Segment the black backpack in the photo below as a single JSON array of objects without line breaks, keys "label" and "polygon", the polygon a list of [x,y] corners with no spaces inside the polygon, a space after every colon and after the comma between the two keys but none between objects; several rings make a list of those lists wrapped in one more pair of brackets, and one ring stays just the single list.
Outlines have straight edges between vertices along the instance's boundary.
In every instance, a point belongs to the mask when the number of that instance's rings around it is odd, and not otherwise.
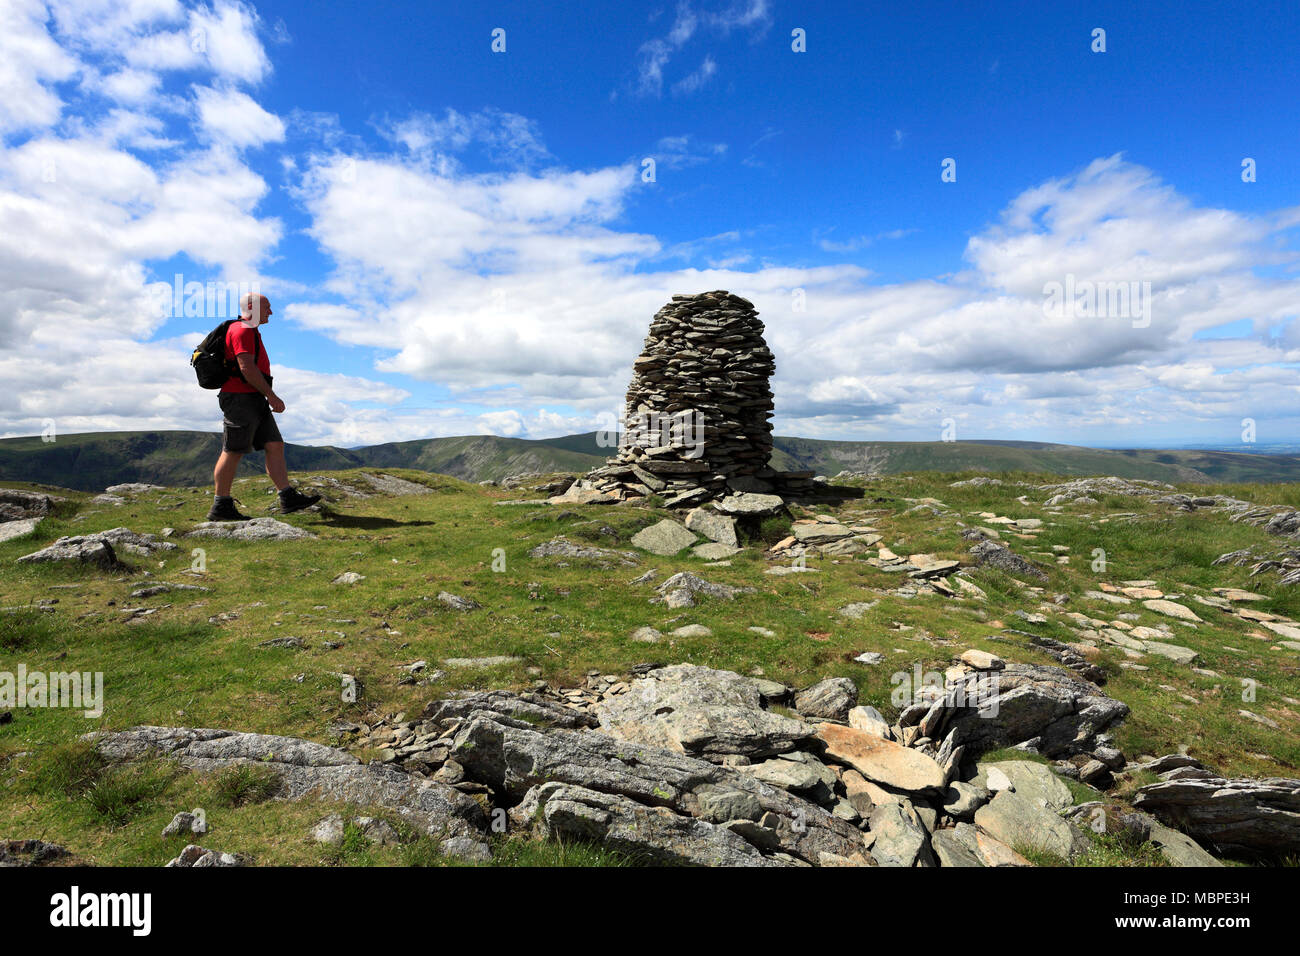
[{"label": "black backpack", "polygon": [[[225,359],[225,348],[226,336],[230,325],[239,320],[226,320],[211,331],[194,351],[190,363],[195,370],[199,385],[205,389],[219,389],[232,377],[244,379],[237,362]],[[260,358],[260,330],[256,335],[254,363]]]}]

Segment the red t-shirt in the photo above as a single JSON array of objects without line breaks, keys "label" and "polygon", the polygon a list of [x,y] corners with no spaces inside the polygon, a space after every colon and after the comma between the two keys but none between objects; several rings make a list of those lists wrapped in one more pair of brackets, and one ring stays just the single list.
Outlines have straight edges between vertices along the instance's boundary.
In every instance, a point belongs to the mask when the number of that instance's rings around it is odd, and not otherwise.
[{"label": "red t-shirt", "polygon": [[[225,354],[228,361],[237,361],[236,357],[241,353],[256,354],[256,363],[263,376],[270,376],[270,367],[264,341],[261,348],[257,348],[258,331],[245,326],[242,321],[236,320],[227,329],[225,344]],[[230,377],[222,387],[221,392],[256,393],[255,389],[238,376]]]}]

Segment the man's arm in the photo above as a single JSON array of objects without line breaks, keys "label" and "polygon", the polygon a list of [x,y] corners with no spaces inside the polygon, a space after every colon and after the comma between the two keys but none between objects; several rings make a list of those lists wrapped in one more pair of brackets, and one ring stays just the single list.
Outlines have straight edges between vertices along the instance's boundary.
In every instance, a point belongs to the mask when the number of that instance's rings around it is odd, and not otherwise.
[{"label": "man's arm", "polygon": [[278,414],[284,411],[285,406],[281,399],[274,393],[257,366],[251,353],[244,352],[237,355],[237,360],[240,371],[248,385],[266,397],[271,407],[272,411]]}]

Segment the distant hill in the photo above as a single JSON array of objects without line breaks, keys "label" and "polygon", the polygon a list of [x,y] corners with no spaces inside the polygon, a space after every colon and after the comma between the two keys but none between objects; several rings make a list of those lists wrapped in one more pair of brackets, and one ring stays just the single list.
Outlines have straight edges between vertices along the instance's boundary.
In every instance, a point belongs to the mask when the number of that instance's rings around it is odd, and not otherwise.
[{"label": "distant hill", "polygon": [[[1035,442],[985,440],[962,442],[859,442],[777,437],[771,465],[782,470],[810,470],[830,477],[842,471],[889,474],[918,471],[1023,471],[1071,476],[1104,475],[1191,483],[1300,481],[1300,456],[1193,450],[1113,450]],[[121,482],[145,482],[172,486],[207,485],[220,448],[219,434],[190,431],[110,432],[61,435],[52,444],[35,437],[0,439],[0,480],[34,481],[81,490],[98,490]],[[329,446],[287,445],[290,467],[298,472],[364,467],[421,469],[476,482],[532,472],[585,471],[601,463],[610,451],[594,432],[551,439],[533,440],[484,436],[433,438],[346,449]],[[254,454],[241,461],[240,474],[261,472],[262,457]]]}]

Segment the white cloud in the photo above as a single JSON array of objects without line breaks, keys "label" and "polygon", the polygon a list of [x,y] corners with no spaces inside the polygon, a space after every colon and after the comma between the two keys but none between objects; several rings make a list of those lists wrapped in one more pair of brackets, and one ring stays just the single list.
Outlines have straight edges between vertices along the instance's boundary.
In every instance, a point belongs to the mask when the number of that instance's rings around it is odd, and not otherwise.
[{"label": "white cloud", "polygon": [[673,85],[673,93],[680,95],[688,95],[702,89],[716,75],[718,68],[715,60],[710,56],[706,55],[699,68]]},{"label": "white cloud", "polygon": [[476,146],[493,162],[512,167],[527,167],[551,158],[543,142],[537,122],[520,115],[490,107],[468,115],[449,108],[441,118],[425,113],[417,113],[398,121],[381,125],[380,130],[387,138],[402,145],[413,155],[432,168],[447,170],[456,167],[455,155]]},{"label": "white cloud", "polygon": [[[777,356],[777,425],[788,433],[936,437],[943,417],[954,417],[967,437],[1006,435],[1040,428],[1058,437],[1104,427],[1109,419],[1141,431],[1176,420],[1191,426],[1238,413],[1248,378],[1236,368],[1272,368],[1300,357],[1292,337],[1203,343],[1194,333],[1248,315],[1267,325],[1294,317],[1298,282],[1257,279],[1251,264],[1278,258],[1269,220],[1196,207],[1146,170],[1112,157],[1021,194],[997,223],[970,239],[967,271],[941,279],[879,285],[859,266],[803,268],[636,270],[647,258],[669,254],[648,237],[616,231],[609,225],[638,183],[614,169],[568,177],[561,191],[540,177],[487,178],[448,174],[373,157],[351,165],[352,179],[340,178],[343,157],[318,157],[306,201],[317,240],[342,264],[330,290],[365,308],[315,315],[312,326],[344,342],[394,350],[378,367],[447,386],[463,399],[513,405],[519,411],[561,403],[593,415],[617,408],[650,315],[675,292],[729,287],[756,302]],[[1047,318],[1042,285],[1069,273],[1088,281],[1152,281],[1151,321],[1139,328],[1128,318]],[[1216,388],[1189,400],[1196,382],[1177,370],[1199,359],[1214,370]],[[1286,395],[1300,397],[1288,371],[1256,375]],[[588,229],[575,232],[574,209],[593,210]],[[798,287],[806,292],[807,311],[793,312],[791,293]],[[389,227],[402,217],[424,225],[409,233]],[[676,250],[688,256],[705,252],[698,242]],[[516,435],[517,418],[492,419]],[[911,230],[894,228],[874,238],[899,238]],[[516,193],[531,197],[527,206],[501,198]]]},{"label": "white cloud", "polygon": [[[671,27],[665,35],[647,40],[638,50],[636,93],[643,96],[662,96],[665,70],[672,58],[700,33],[725,37],[736,31],[748,31],[755,41],[765,35],[773,20],[766,0],[742,0],[717,9],[696,9],[689,0],[679,0]],[[686,95],[700,90],[719,69],[713,56],[706,54],[697,70],[673,84],[674,94]]]},{"label": "white cloud", "polygon": [[257,84],[271,72],[271,63],[257,35],[259,19],[253,8],[236,0],[221,0],[212,8],[200,6],[190,14],[190,36],[193,44],[202,46],[202,52],[216,74],[232,81]]},{"label": "white cloud", "polygon": [[52,40],[46,26],[47,14],[44,4],[36,0],[6,0],[0,7],[0,102],[5,106],[0,111],[0,135],[51,126],[59,119],[63,105],[60,97],[45,84],[69,79],[78,69],[77,61]]},{"label": "white cloud", "polygon": [[152,99],[159,87],[161,80],[158,74],[149,71],[127,68],[103,77],[101,86],[104,94],[119,102],[127,104],[138,104]]},{"label": "white cloud", "polygon": [[[907,234],[907,229],[814,234],[824,251],[852,252],[861,263],[799,268],[755,256],[752,233],[736,229],[666,245],[625,218],[645,191],[637,159],[597,168],[567,170],[549,153],[533,120],[499,110],[420,114],[383,125],[398,155],[367,150],[332,117],[298,113],[280,165],[333,272],[310,289],[266,276],[285,227],[263,210],[269,184],[241,158],[243,148],[287,140],[286,125],[246,92],[271,72],[253,8],[231,1],[189,8],[171,0],[61,0],[51,22],[34,0],[12,0],[0,8],[0,95],[6,101],[0,132],[29,137],[0,153],[0,431],[38,431],[44,418],[57,417],[60,429],[215,427],[211,396],[196,390],[183,358],[192,341],[149,342],[161,320],[141,307],[151,264],[182,257],[199,263],[204,278],[265,282],[293,331],[367,349],[375,374],[331,375],[277,365],[294,439],[346,444],[487,431],[534,437],[589,429],[619,405],[650,317],[674,293],[727,287],[755,301],[777,358],[777,428],[786,435],[936,438],[943,418],[956,419],[959,436],[1141,437],[1225,427],[1254,416],[1264,432],[1300,426],[1298,263],[1281,239],[1300,219],[1300,208],[1251,215],[1198,205],[1147,170],[1113,155],[1025,190],[967,243],[962,272],[887,284],[869,269],[873,243]],[[669,30],[642,62],[642,77],[661,93],[667,65],[696,38],[761,33],[772,21],[766,3],[750,1],[710,12],[682,3]],[[1044,314],[1045,283],[1150,282],[1151,321]],[[726,155],[727,145],[670,135],[651,154],[667,170],[696,166]],[[192,70],[193,101],[163,94],[166,70]],[[92,100],[93,108],[64,117],[63,82]],[[1244,319],[1250,332],[1209,341],[1196,335]],[[406,407],[425,384],[440,394],[435,410]],[[806,294],[806,310],[792,310],[794,289]],[[379,380],[408,375],[410,389]]]},{"label": "white cloud", "polygon": [[264,109],[248,95],[238,90],[194,87],[200,126],[213,141],[238,148],[259,146],[269,142],[279,142],[285,139],[285,125],[279,118]]}]

